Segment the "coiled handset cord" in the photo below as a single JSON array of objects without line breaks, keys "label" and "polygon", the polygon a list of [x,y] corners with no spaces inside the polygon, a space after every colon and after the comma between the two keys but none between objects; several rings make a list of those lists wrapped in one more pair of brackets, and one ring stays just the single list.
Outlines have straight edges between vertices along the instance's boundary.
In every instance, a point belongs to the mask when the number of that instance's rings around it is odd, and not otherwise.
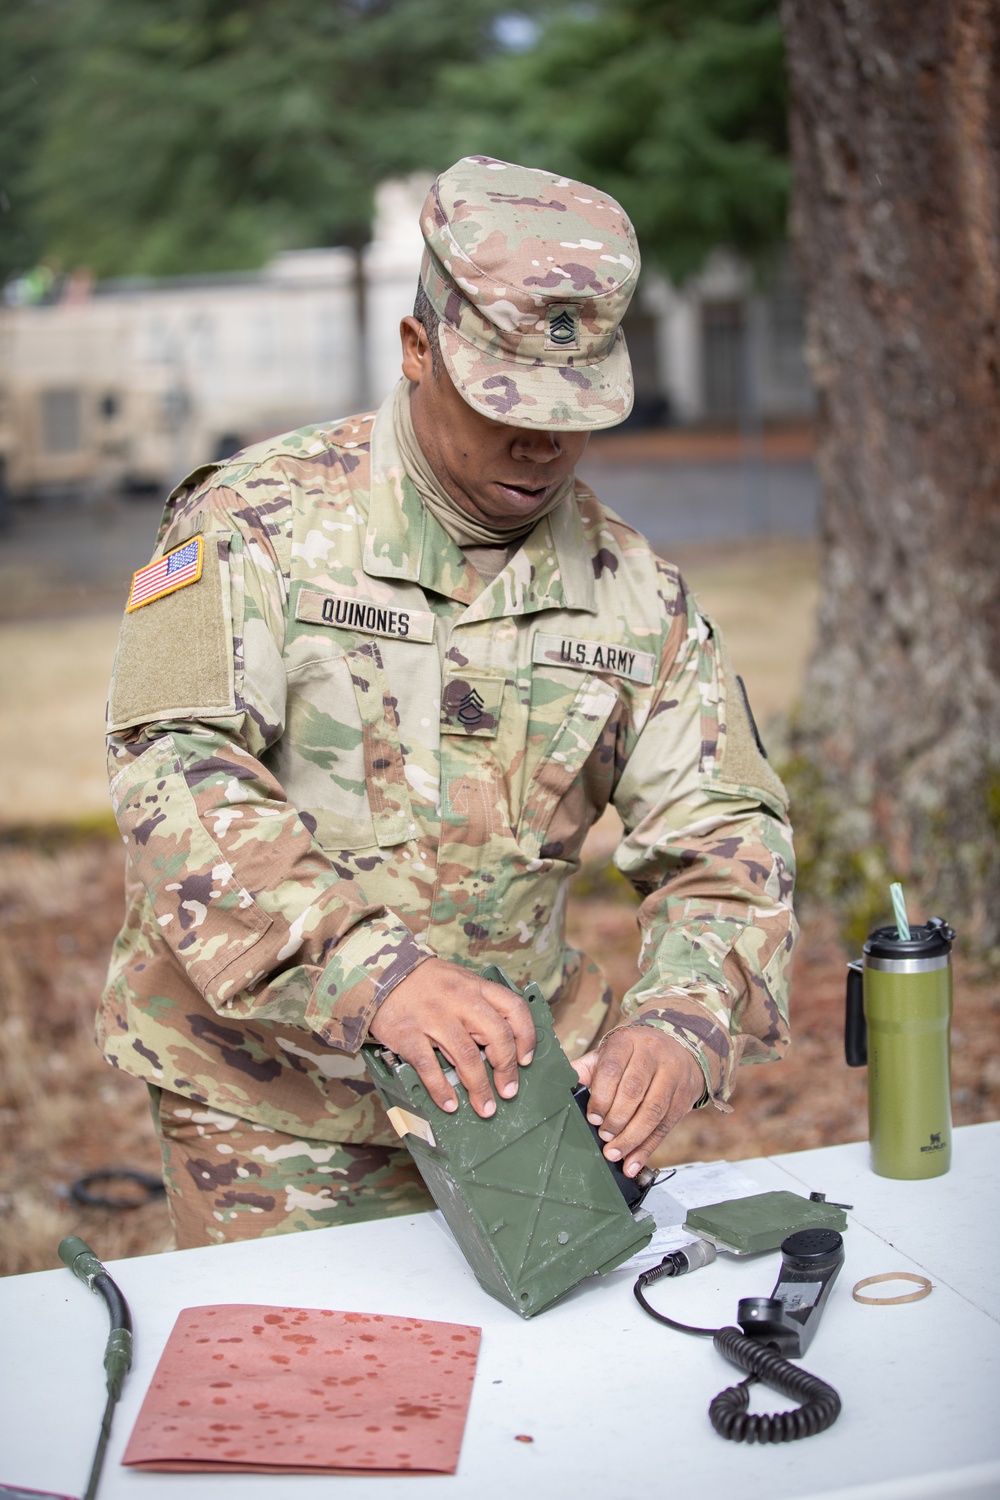
[{"label": "coiled handset cord", "polygon": [[[832,1425],[841,1411],[841,1399],[833,1387],[795,1365],[761,1341],[749,1338],[737,1327],[703,1328],[680,1323],[653,1309],[643,1294],[646,1287],[661,1278],[682,1275],[713,1259],[703,1241],[667,1255],[660,1264],[640,1274],[633,1288],[637,1301],[651,1317],[679,1332],[713,1339],[716,1349],[735,1365],[749,1372],[745,1380],[720,1392],[710,1403],[709,1416],[716,1433],[733,1441],[771,1443],[790,1441],[819,1433]],[[764,1415],[748,1413],[749,1386],[759,1379],[800,1405],[793,1411]]]}]

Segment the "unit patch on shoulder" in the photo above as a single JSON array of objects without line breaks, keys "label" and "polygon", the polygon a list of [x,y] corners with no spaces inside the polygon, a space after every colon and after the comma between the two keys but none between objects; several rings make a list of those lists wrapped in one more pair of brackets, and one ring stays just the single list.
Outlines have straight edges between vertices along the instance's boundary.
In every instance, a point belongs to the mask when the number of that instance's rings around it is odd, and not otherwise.
[{"label": "unit patch on shoulder", "polygon": [[137,571],[133,577],[126,611],[130,612],[198,581],[202,575],[204,552],[204,538],[199,535],[185,542],[161,558],[155,560]]},{"label": "unit patch on shoulder", "polygon": [[386,605],[363,597],[329,594],[302,587],[299,593],[295,615],[298,621],[324,625],[369,635],[377,635],[423,643],[433,642],[435,617],[432,612],[415,610]]},{"label": "unit patch on shoulder", "polygon": [[536,631],[533,643],[532,659],[535,663],[609,673],[645,685],[653,683],[657,659],[650,653],[639,651],[619,644],[566,637]]}]

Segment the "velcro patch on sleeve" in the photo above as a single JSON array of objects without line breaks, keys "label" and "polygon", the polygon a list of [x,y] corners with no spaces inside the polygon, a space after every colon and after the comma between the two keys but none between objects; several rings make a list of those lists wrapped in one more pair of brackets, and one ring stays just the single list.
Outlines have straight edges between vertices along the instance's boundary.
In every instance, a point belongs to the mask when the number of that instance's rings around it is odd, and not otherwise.
[{"label": "velcro patch on sleeve", "polygon": [[304,588],[299,593],[295,616],[298,621],[325,625],[369,636],[375,635],[429,644],[434,638],[435,617],[432,612],[400,608],[358,596],[330,594]]},{"label": "velcro patch on sleeve", "polygon": [[537,631],[534,637],[532,659],[534,663],[574,668],[594,672],[605,672],[646,685],[652,684],[656,667],[656,658],[651,654],[613,643],[566,637]]},{"label": "velcro patch on sleeve", "polygon": [[[109,701],[109,730],[114,731],[168,717],[194,718],[201,714],[216,716],[235,710],[233,647],[228,581],[229,565],[220,561],[220,545],[226,554],[228,537],[197,537],[201,567],[199,588],[191,589],[181,585],[161,595],[154,608],[127,609],[121,626]],[[167,556],[186,550],[187,542]]]},{"label": "velcro patch on sleeve", "polygon": [[204,537],[199,534],[134,573],[126,610],[129,613],[199,581],[202,577],[204,553]]},{"label": "velcro patch on sleeve", "polygon": [[780,816],[788,809],[788,795],[782,782],[763,754],[744,687],[734,671],[726,649],[722,645],[721,660],[722,697],[720,707],[724,714],[725,730],[724,748],[716,761],[715,772],[722,780],[747,787],[761,796],[762,801]]}]

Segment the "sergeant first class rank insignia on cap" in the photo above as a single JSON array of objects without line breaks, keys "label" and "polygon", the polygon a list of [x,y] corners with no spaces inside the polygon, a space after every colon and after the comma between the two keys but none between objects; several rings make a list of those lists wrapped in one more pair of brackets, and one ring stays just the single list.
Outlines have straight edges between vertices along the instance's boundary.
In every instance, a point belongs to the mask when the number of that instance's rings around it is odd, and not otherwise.
[{"label": "sergeant first class rank insignia on cap", "polygon": [[199,580],[202,575],[204,543],[203,537],[197,536],[134,573],[126,611],[130,612]]}]

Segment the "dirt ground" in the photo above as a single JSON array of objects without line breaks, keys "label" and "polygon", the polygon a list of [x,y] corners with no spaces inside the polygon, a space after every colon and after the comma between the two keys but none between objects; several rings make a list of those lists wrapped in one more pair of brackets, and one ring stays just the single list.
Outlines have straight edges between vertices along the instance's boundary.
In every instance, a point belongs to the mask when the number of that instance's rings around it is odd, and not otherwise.
[{"label": "dirt ground", "polygon": [[[159,1162],[143,1085],[108,1068],[92,1042],[92,1023],[109,951],[120,917],[123,852],[116,840],[92,836],[82,839],[0,843],[0,989],[5,999],[0,1041],[0,1275],[57,1266],[56,1245],[64,1234],[77,1231],[106,1259],[158,1251],[169,1247],[168,1223],[162,1200],[131,1210],[79,1208],[66,1197],[70,1184],[85,1173],[106,1167],[131,1167],[157,1174]],[[731,1116],[709,1109],[691,1116],[677,1128],[658,1157],[661,1164],[700,1159],[737,1159],[864,1138],[866,1131],[865,1076],[844,1067],[841,1042],[845,955],[826,920],[807,920],[793,987],[794,1048],[784,1063],[744,1069]],[[1000,1061],[994,1047],[1000,1005],[1000,982],[983,980],[958,956],[953,1077],[956,1124],[970,1123],[1000,1116]],[[624,888],[575,900],[571,909],[571,932],[603,963],[619,996],[633,982],[636,933],[634,905]]]}]

